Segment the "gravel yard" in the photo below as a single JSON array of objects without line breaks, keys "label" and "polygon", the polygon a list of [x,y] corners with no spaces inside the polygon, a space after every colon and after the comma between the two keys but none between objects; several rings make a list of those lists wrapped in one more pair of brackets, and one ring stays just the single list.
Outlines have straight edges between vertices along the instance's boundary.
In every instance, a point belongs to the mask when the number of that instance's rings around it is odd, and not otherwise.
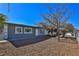
[{"label": "gravel yard", "polygon": [[0,55],[2,56],[6,56],[4,55],[9,56],[63,56],[67,55],[70,56],[71,54],[71,56],[75,55],[79,55],[79,45],[75,43],[75,41],[68,39],[61,39],[60,43],[59,41],[58,43],[57,38],[48,38],[48,39],[35,43],[27,45],[26,45],[19,47],[15,47],[11,42],[1,43],[0,44]]}]

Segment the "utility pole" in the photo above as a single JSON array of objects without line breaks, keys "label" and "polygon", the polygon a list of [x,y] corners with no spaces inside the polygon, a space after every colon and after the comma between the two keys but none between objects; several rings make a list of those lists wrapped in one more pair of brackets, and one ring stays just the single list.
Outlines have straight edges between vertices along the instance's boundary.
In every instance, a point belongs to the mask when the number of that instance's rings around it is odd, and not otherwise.
[{"label": "utility pole", "polygon": [[9,14],[10,11],[10,3],[8,3],[8,7],[7,10]]},{"label": "utility pole", "polygon": [[8,18],[9,21],[10,13],[10,3],[8,3],[7,6],[7,10],[8,14],[7,12]]}]

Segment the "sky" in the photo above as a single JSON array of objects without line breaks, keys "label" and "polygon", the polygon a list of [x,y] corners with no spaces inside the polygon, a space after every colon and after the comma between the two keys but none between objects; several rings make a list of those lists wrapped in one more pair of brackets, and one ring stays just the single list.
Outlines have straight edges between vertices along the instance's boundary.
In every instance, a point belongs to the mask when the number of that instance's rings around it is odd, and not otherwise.
[{"label": "sky", "polygon": [[[41,14],[46,13],[48,12],[48,8],[46,8],[50,5],[54,8],[56,7],[56,3],[50,3],[52,4],[48,3],[50,4],[47,3],[10,3],[10,9],[9,13],[7,9],[8,8],[8,4],[6,3],[0,3],[0,13],[2,13],[6,15],[7,15],[8,19],[8,22],[15,23],[23,24],[28,25],[35,26],[36,24],[36,23],[44,21],[42,17],[41,18]],[[75,4],[71,3],[73,4],[64,4],[68,6],[67,7],[71,10],[73,10],[73,14],[69,20],[68,21],[68,22],[73,24],[75,27],[76,28],[78,28],[79,30],[79,4]]]}]

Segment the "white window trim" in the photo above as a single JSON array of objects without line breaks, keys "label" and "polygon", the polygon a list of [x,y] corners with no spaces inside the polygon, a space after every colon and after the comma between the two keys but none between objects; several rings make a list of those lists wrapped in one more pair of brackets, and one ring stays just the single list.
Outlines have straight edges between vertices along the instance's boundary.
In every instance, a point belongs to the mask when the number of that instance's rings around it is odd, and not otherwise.
[{"label": "white window trim", "polygon": [[[15,34],[23,34],[23,27],[17,26],[15,28]],[[21,28],[21,32],[17,32],[17,28]]]},{"label": "white window trim", "polygon": [[[24,27],[24,34],[32,34],[32,28],[28,27]],[[31,31],[29,32],[25,32],[25,29],[31,29]]]}]

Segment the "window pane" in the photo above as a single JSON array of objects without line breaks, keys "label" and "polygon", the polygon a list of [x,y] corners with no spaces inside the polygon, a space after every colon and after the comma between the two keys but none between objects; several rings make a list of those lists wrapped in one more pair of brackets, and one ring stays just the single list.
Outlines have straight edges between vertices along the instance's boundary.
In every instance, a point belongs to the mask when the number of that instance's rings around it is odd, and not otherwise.
[{"label": "window pane", "polygon": [[25,28],[24,31],[26,33],[31,33],[32,32],[32,28]]},{"label": "window pane", "polygon": [[23,30],[22,32],[23,28],[21,27],[15,27],[15,34],[22,34]]},{"label": "window pane", "polygon": [[40,33],[43,33],[45,31],[43,30],[39,30]]},{"label": "window pane", "polygon": [[21,32],[21,28],[17,28],[17,32]]},{"label": "window pane", "polygon": [[31,32],[31,29],[25,29],[25,32]]}]

